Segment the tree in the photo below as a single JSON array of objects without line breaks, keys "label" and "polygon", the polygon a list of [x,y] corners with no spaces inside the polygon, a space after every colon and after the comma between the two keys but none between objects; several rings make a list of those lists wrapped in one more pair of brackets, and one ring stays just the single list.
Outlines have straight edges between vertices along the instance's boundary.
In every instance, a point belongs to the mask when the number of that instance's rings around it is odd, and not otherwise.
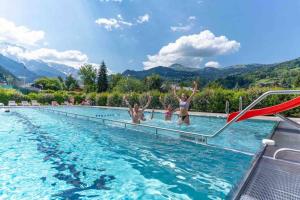
[{"label": "tree", "polygon": [[65,86],[64,79],[60,76],[57,77],[61,84],[62,85],[62,89],[65,90],[66,89]]},{"label": "tree", "polygon": [[96,70],[93,66],[89,64],[86,64],[81,67],[78,73],[84,85],[84,90],[87,92],[94,92],[96,88],[96,83],[95,85],[96,78],[96,74],[97,74]]},{"label": "tree", "polygon": [[98,69],[97,84],[97,92],[103,92],[107,91],[108,87],[107,70],[106,66],[104,62],[104,60],[101,64],[99,71]]},{"label": "tree", "polygon": [[71,74],[67,76],[64,83],[67,90],[70,91],[74,90],[79,89],[79,84],[77,80],[76,80]]},{"label": "tree", "polygon": [[137,79],[128,77],[124,77],[119,81],[114,89],[114,90],[125,93],[130,92],[143,92],[145,89],[144,83],[141,81]]},{"label": "tree", "polygon": [[44,78],[40,78],[36,80],[35,81],[34,85],[38,87],[42,87],[42,89],[47,90],[53,90],[58,91],[56,90],[61,90],[63,89],[63,85],[62,84],[58,78],[54,78],[42,77]]},{"label": "tree", "polygon": [[295,78],[294,83],[294,85],[293,83],[294,87],[300,87],[300,75],[299,75]]},{"label": "tree", "polygon": [[109,85],[111,86],[109,86],[112,91],[114,87],[115,88],[120,80],[123,78],[122,74],[118,73],[116,74],[112,74],[110,77],[110,84]]},{"label": "tree", "polygon": [[159,75],[153,74],[153,75],[146,77],[145,81],[146,83],[147,88],[150,90],[160,90],[162,85],[163,81]]}]

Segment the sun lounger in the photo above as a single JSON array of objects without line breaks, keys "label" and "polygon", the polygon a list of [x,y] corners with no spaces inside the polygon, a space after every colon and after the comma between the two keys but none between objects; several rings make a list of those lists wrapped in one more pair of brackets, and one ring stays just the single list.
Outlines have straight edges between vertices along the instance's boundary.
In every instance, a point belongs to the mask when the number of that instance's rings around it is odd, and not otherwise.
[{"label": "sun lounger", "polygon": [[2,103],[0,103],[0,107],[3,107],[5,105]]},{"label": "sun lounger", "polygon": [[53,106],[59,106],[59,105],[56,101],[52,101],[51,104]]},{"label": "sun lounger", "polygon": [[27,101],[21,101],[21,105],[24,106],[30,106],[29,102]]},{"label": "sun lounger", "polygon": [[31,105],[34,106],[40,106],[40,103],[37,102],[37,100],[31,100]]},{"label": "sun lounger", "polygon": [[17,106],[16,102],[14,101],[9,101],[8,104],[8,106]]}]

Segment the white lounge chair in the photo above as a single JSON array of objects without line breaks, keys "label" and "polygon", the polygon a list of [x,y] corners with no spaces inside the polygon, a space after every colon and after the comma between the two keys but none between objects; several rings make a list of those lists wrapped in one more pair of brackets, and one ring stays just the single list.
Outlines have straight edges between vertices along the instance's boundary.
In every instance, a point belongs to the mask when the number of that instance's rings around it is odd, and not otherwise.
[{"label": "white lounge chair", "polygon": [[21,101],[21,105],[24,106],[30,106],[29,102],[27,101]]},{"label": "white lounge chair", "polygon": [[37,102],[37,100],[31,100],[31,105],[34,106],[40,106],[40,103]]},{"label": "white lounge chair", "polygon": [[8,104],[8,106],[17,106],[16,102],[14,101],[9,101]]},{"label": "white lounge chair", "polygon": [[3,107],[5,105],[2,103],[0,103],[0,107]]}]

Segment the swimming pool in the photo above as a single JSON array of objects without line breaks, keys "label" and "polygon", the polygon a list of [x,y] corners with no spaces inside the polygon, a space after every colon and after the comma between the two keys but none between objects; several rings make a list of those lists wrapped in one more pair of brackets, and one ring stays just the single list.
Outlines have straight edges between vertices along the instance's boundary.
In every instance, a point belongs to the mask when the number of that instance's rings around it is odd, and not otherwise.
[{"label": "swimming pool", "polygon": [[[106,126],[96,122],[64,116],[31,108],[17,108],[8,113],[0,112],[0,139],[2,143],[0,147],[0,199],[226,199],[230,193],[242,177],[253,159],[251,155],[188,142],[169,137],[164,137],[144,132],[126,129],[115,126]],[[229,142],[226,138],[231,132],[224,132],[221,139],[217,139],[209,142],[219,147],[226,146],[241,148],[248,143],[252,146],[248,149],[251,153],[259,150],[260,139],[269,135],[274,126],[273,122],[259,121],[249,121],[244,124],[248,128],[243,128],[241,123],[230,127],[236,131],[245,131],[244,135],[248,140],[239,141],[242,135],[237,137],[236,141]],[[219,118],[192,117],[193,126],[187,127],[179,127],[171,123],[166,123],[162,120],[162,115],[157,113],[154,119],[145,123],[186,130],[192,130],[200,132],[212,130],[217,126],[221,127],[225,119]],[[99,115],[127,121],[126,111],[107,109],[72,107],[56,108],[88,115]],[[202,123],[199,127],[195,123]],[[253,132],[251,137],[250,128]]]}]

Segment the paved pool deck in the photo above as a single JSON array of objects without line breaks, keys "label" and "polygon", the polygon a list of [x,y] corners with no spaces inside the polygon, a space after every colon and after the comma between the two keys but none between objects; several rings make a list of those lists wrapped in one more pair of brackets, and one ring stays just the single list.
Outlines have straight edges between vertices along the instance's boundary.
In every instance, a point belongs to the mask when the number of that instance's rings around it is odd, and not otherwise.
[{"label": "paved pool deck", "polygon": [[273,159],[274,152],[281,148],[285,148],[300,149],[300,130],[285,122],[280,122],[273,135],[272,138],[275,142],[275,146],[267,146],[255,163],[251,171],[249,171],[248,175],[241,186],[239,192],[233,199],[250,200],[288,200],[300,200],[300,153],[285,151],[278,154],[277,159]]}]

